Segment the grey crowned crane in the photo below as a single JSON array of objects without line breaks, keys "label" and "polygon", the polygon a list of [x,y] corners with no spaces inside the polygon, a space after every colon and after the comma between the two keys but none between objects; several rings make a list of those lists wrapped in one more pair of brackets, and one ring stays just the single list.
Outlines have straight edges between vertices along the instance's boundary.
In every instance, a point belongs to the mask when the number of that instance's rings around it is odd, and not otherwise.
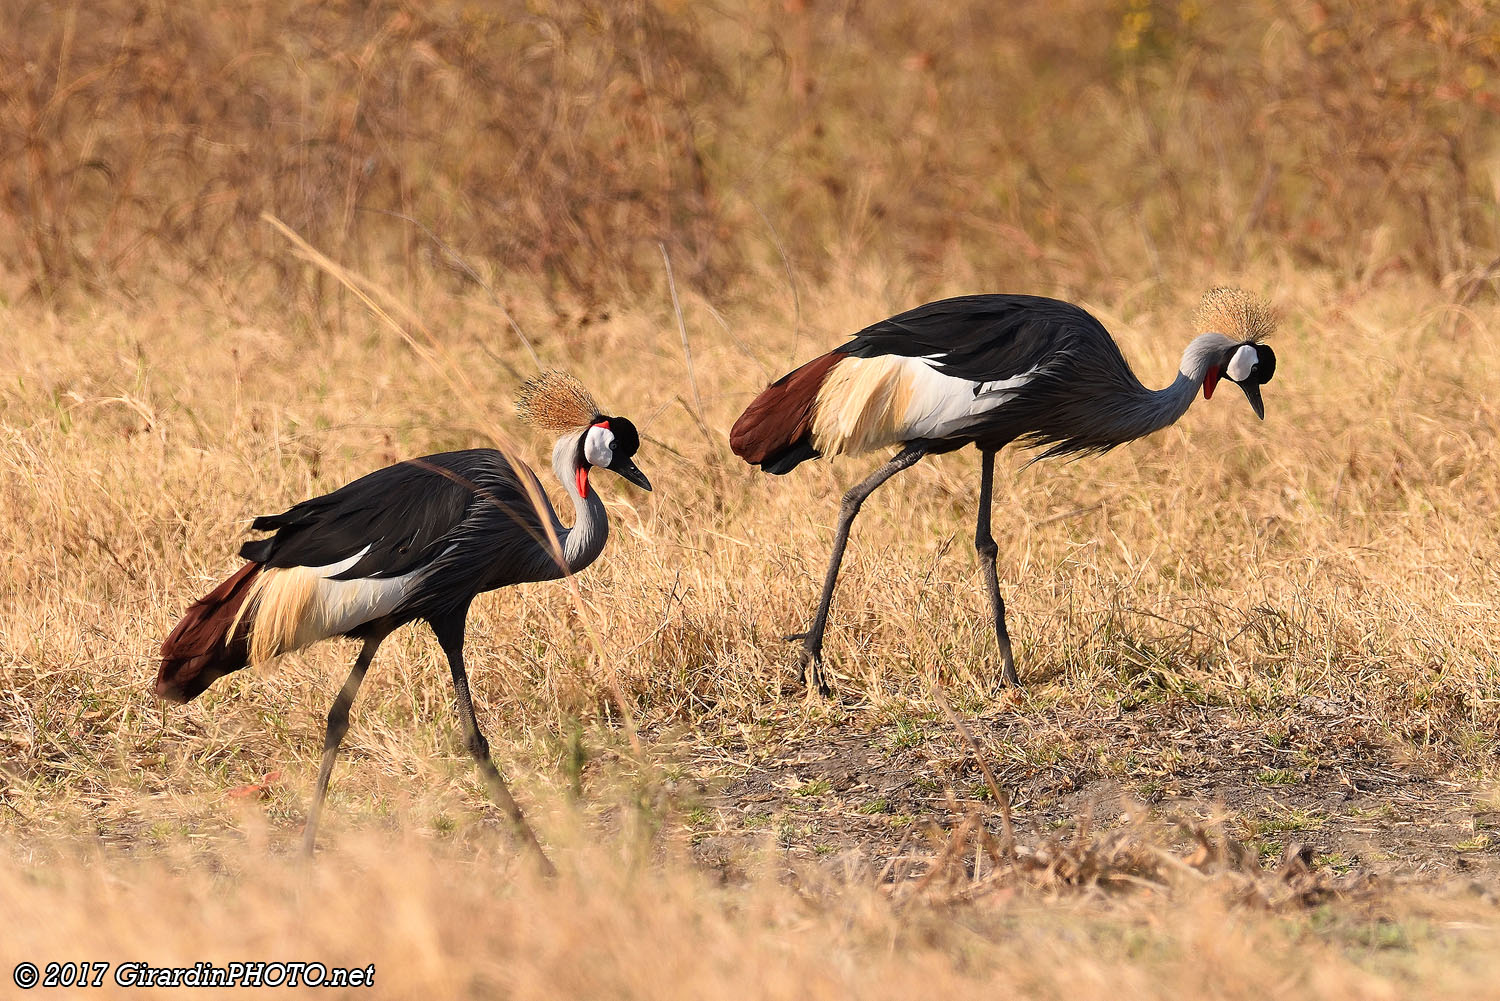
[{"label": "grey crowned crane", "polygon": [[606,468],[648,491],[650,482],[632,461],[640,440],[630,420],[602,415],[587,391],[573,377],[553,371],[526,385],[517,402],[524,421],[557,434],[551,464],[574,506],[574,526],[564,529],[530,467],[493,449],[476,449],[431,455],[386,467],[279,514],[256,518],[251,527],[275,534],[240,547],[246,565],[189,608],[163,644],[155,692],[164,699],[187,703],[223,675],[336,635],[362,641],[353,669],[329,711],[322,762],[305,832],[305,850],[311,852],[334,760],[347,728],[350,707],[380,644],[394,629],[418,619],[427,621],[449,663],[467,746],[521,839],[549,866],[497,768],[475,718],[463,657],[466,618],[471,602],[480,593],[520,583],[553,580],[585,569],[601,554],[608,536],[607,513],[589,474]]},{"label": "grey crowned crane", "polygon": [[866,498],[884,482],[925,457],[975,444],[982,459],[975,543],[987,580],[1005,685],[1018,684],[996,569],[997,546],[991,534],[991,501],[995,452],[1013,442],[1046,449],[1037,458],[1099,453],[1174,424],[1201,391],[1209,399],[1222,378],[1239,385],[1259,419],[1265,415],[1259,387],[1272,378],[1276,356],[1262,341],[1275,327],[1272,310],[1241,290],[1221,288],[1206,293],[1197,315],[1199,334],[1185,349],[1175,381],[1155,392],[1141,385],[1102,323],[1074,304],[1035,296],[992,294],[957,297],[927,304],[868,326],[845,344],[797,368],[764,390],[735,422],[729,439],[736,455],[772,474],[785,474],[808,459],[900,446],[896,455],[845,494],[818,610],[809,630],[786,638],[802,642],[802,680],[827,695],[821,649],[834,590],[852,523]]}]

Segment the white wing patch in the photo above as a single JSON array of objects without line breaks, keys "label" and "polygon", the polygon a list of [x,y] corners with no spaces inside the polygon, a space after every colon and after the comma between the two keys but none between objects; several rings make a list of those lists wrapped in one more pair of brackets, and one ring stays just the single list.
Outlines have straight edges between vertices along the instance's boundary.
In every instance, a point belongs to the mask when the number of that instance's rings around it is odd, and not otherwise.
[{"label": "white wing patch", "polygon": [[904,439],[921,438],[940,438],[961,433],[973,424],[976,418],[996,409],[1015,397],[1016,392],[1034,379],[1040,366],[1006,379],[981,383],[941,373],[926,359],[907,359],[912,391],[904,418]]},{"label": "white wing patch", "polygon": [[1242,382],[1249,377],[1254,366],[1258,360],[1257,350],[1251,344],[1244,344],[1236,351],[1227,365],[1225,374],[1233,381]]},{"label": "white wing patch", "polygon": [[874,358],[847,357],[832,368],[819,391],[812,428],[814,446],[825,455],[852,454],[920,438],[941,438],[965,433],[979,417],[1003,405],[1038,374],[1040,366],[1006,379],[981,383],[940,373],[935,359],[885,355]]},{"label": "white wing patch", "polygon": [[[310,600],[296,639],[296,646],[300,647],[326,637],[340,634],[372,620],[389,614],[397,608],[415,583],[458,547],[456,543],[450,545],[433,560],[405,574],[388,578],[369,577],[341,581],[327,579],[340,571],[324,572]],[[356,556],[332,566],[351,567],[369,550],[369,545]],[[314,572],[330,570],[326,568],[308,568]]]},{"label": "white wing patch", "polygon": [[391,578],[330,579],[356,565],[371,548],[367,546],[353,556],[319,567],[266,568],[258,577],[240,615],[253,608],[254,617],[250,640],[250,661],[257,664],[331,636],[338,635],[395,611],[411,586],[431,565]]},{"label": "white wing patch", "polygon": [[297,631],[293,648],[304,646],[323,638],[340,634],[395,610],[406,593],[408,586],[422,571],[418,570],[398,577],[381,579],[367,578],[339,581],[324,579],[318,581]]},{"label": "white wing patch", "polygon": [[339,634],[393,611],[404,594],[408,582],[416,576],[415,572],[392,578],[359,578],[347,580],[330,579],[356,565],[372,547],[368,545],[357,553],[345,559],[320,567],[297,568],[317,577],[301,616],[296,632],[288,649],[296,649],[326,637]]}]

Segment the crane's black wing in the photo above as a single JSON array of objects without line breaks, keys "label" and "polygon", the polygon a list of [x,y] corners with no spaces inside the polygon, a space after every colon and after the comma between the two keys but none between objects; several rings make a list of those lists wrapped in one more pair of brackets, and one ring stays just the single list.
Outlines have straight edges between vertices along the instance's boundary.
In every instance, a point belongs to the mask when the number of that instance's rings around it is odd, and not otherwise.
[{"label": "crane's black wing", "polygon": [[858,357],[890,355],[919,358],[943,374],[972,382],[977,398],[987,384],[1032,373],[1021,385],[1007,387],[1004,401],[966,428],[966,437],[990,449],[1019,440],[1031,447],[1047,447],[1039,458],[1105,451],[1131,438],[1132,417],[1152,397],[1135,376],[1113,339],[1096,318],[1073,304],[1038,296],[991,294],[960,297],[933,302],[872,325],[839,350]]},{"label": "crane's black wing", "polygon": [[1045,297],[1007,294],[978,294],[935,301],[878,322],[857,333],[852,340],[836,350],[840,353],[857,357],[899,356],[924,358],[943,374],[982,383],[1006,379],[1037,369],[1060,352],[1073,351],[1084,345],[1119,356],[1117,347],[1097,319],[1073,304]]},{"label": "crane's black wing", "polygon": [[[270,538],[246,543],[241,550],[242,557],[272,567],[325,567],[364,553],[356,562],[331,578],[341,580],[399,576],[433,563],[452,545],[451,537],[480,511],[487,523],[496,528],[512,527],[519,536],[545,539],[545,532],[525,485],[505,457],[493,449],[473,449],[432,455],[403,462],[372,472],[326,495],[301,502],[281,514],[256,518],[251,527],[276,533]],[[536,485],[535,475],[523,466],[527,480]]]}]

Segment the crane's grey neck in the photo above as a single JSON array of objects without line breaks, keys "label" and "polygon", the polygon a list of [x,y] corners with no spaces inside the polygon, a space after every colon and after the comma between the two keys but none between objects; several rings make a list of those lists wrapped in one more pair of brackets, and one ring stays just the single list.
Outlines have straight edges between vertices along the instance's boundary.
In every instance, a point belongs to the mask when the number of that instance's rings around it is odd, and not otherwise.
[{"label": "crane's grey neck", "polygon": [[1209,368],[1233,342],[1222,334],[1206,333],[1194,339],[1184,351],[1177,376],[1169,386],[1159,390],[1150,390],[1142,387],[1117,401],[1108,421],[1107,436],[1117,444],[1147,435],[1172,425],[1187,411],[1201,389]]},{"label": "crane's grey neck", "polygon": [[1220,333],[1210,332],[1199,335],[1193,340],[1184,351],[1179,369],[1180,374],[1200,386],[1206,377],[1209,369],[1217,359],[1223,358],[1227,350],[1237,342]]},{"label": "crane's grey neck", "polygon": [[553,452],[553,469],[574,505],[575,519],[573,526],[560,532],[564,557],[571,572],[576,573],[590,565],[602,552],[608,537],[608,522],[606,510],[593,483],[589,482],[587,498],[579,495],[577,484],[577,473],[581,459],[581,439],[588,429],[584,430],[563,435],[556,443]]}]

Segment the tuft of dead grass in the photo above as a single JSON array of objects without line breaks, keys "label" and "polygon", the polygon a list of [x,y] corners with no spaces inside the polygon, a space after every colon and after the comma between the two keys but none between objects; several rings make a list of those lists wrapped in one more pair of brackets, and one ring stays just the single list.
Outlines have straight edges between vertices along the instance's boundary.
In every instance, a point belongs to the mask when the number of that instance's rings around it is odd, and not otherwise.
[{"label": "tuft of dead grass", "polygon": [[[242,842],[214,851],[184,847],[151,859],[94,852],[42,861],[11,844],[0,870],[0,914],[10,922],[4,954],[44,963],[89,957],[148,959],[156,967],[271,959],[375,968],[374,988],[332,996],[517,998],[586,997],[910,998],[996,992],[1038,998],[1260,998],[1270,983],[1287,998],[1366,998],[1418,993],[1425,997],[1492,997],[1495,937],[1486,906],[1471,900],[1398,897],[1359,906],[1267,911],[1248,908],[1202,885],[1122,903],[1105,898],[1040,896],[993,888],[962,901],[953,895],[891,897],[857,880],[786,886],[771,864],[745,882],[725,887],[679,866],[630,871],[607,849],[578,845],[557,880],[541,880],[482,849],[474,856],[418,838],[349,838],[310,867],[271,855],[252,824]],[[167,997],[171,988],[132,991],[134,997]]]}]

